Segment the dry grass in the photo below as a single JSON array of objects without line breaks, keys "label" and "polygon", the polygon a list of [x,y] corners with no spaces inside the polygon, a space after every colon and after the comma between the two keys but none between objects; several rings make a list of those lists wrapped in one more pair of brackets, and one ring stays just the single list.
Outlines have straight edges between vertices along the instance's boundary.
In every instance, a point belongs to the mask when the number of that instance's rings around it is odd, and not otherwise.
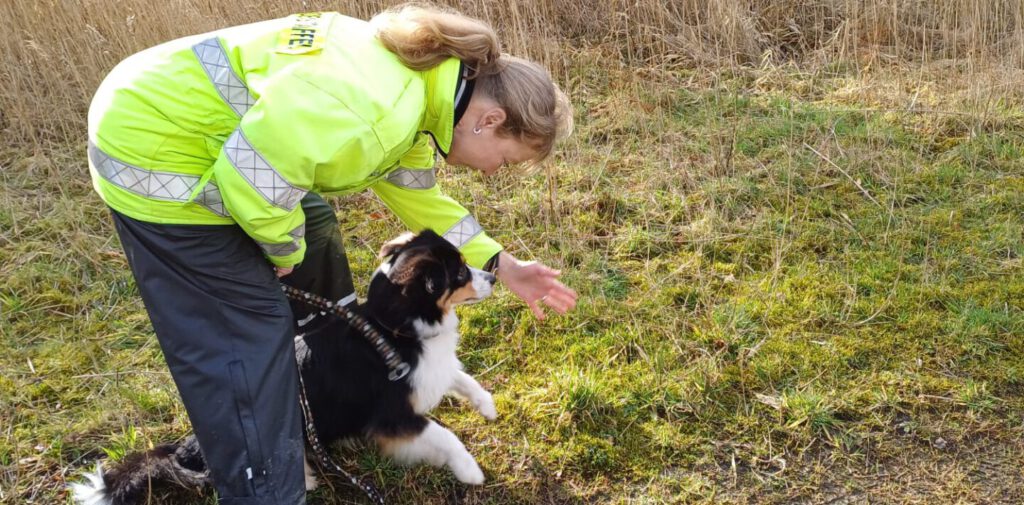
[{"label": "dry grass", "polygon": [[[883,63],[925,63],[951,61],[1019,68],[1024,64],[1024,4],[1015,0],[765,0],[585,1],[581,0],[488,2],[480,1],[445,1],[467,13],[492,21],[500,30],[508,50],[540,60],[563,75],[578,52],[571,48],[600,46],[612,49],[604,54],[609,66],[626,65],[665,68],[746,64],[776,64],[790,60],[851,61],[867,67]],[[0,76],[0,128],[17,142],[83,138],[84,111],[93,90],[107,71],[126,55],[170,38],[307,10],[337,10],[363,19],[396,1],[253,0],[225,3],[213,0],[177,0],[155,3],[142,0],[105,1],[11,0],[0,4],[0,18],[11,25],[0,31],[0,51],[4,56]]]}]

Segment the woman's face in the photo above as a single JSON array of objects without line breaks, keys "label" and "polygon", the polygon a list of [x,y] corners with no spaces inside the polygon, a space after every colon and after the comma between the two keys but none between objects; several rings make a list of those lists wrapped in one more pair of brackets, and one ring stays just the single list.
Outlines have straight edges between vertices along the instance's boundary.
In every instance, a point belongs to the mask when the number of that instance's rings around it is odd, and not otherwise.
[{"label": "woman's face", "polygon": [[465,166],[479,171],[486,175],[492,175],[504,166],[528,161],[536,158],[538,154],[533,147],[518,139],[499,135],[498,132],[506,117],[504,110],[488,99],[477,100],[474,96],[460,122],[455,126],[452,143],[446,161],[450,165]]}]

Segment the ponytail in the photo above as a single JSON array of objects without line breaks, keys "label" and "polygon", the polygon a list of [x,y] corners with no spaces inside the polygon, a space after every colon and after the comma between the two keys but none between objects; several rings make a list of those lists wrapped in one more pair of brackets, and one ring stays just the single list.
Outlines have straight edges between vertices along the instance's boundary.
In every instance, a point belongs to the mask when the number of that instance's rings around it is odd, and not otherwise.
[{"label": "ponytail", "polygon": [[538,64],[502,53],[500,43],[494,30],[485,22],[434,6],[406,4],[385,11],[372,18],[371,23],[377,28],[377,38],[409,68],[420,71],[430,69],[453,57],[462,61],[470,70],[467,78],[476,80],[474,94],[482,94],[492,99],[506,111],[506,120],[502,125],[498,133],[520,139],[535,149],[538,155],[534,162],[542,161],[550,155],[556,143],[571,134],[573,127],[572,109],[567,97],[553,82],[547,71]]},{"label": "ponytail", "polygon": [[495,31],[485,22],[436,7],[406,4],[385,11],[373,17],[370,22],[377,28],[377,36],[384,46],[398,56],[407,67],[420,71],[432,68],[452,57],[459,59],[470,68],[469,79],[494,71],[494,67],[501,54],[501,46]]}]

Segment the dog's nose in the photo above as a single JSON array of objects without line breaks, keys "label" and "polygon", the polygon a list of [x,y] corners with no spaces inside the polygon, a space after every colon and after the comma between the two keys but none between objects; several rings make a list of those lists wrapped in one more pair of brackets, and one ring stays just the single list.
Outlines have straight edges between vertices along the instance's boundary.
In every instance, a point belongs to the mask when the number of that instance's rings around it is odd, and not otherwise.
[{"label": "dog's nose", "polygon": [[493,286],[496,282],[496,277],[495,275],[488,272],[484,272],[485,280],[491,284]]}]

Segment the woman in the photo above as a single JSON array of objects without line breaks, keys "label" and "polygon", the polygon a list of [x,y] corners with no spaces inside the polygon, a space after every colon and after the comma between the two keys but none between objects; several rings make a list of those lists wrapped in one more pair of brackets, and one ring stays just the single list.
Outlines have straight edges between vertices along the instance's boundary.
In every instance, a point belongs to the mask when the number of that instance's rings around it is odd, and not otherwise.
[{"label": "woman", "polygon": [[94,186],[108,205],[162,349],[204,453],[222,504],[303,504],[303,448],[293,344],[294,322],[307,325],[314,316],[288,307],[276,279],[350,304],[355,298],[334,212],[316,193],[346,194],[369,188],[412,230],[431,228],[458,246],[472,266],[487,267],[541,319],[541,302],[561,314],[575,306],[576,294],[557,280],[559,273],[541,264],[519,261],[492,240],[462,206],[441,193],[434,181],[435,150],[451,164],[494,174],[507,165],[542,160],[572,127],[566,99],[540,66],[501,54],[495,32],[481,21],[429,8],[407,6],[381,14],[368,23],[332,13],[304,14],[172,41],[134,55],[117,66],[100,87],[89,111],[89,160]]}]

